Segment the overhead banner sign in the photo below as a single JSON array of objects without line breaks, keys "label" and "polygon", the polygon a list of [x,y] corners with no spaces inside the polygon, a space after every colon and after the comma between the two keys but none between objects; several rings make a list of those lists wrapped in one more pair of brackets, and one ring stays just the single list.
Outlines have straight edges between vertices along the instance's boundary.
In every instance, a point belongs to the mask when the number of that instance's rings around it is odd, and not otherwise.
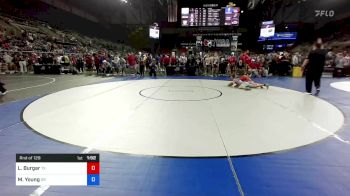
[{"label": "overhead banner sign", "polygon": [[276,33],[274,37],[273,38],[277,40],[282,39],[296,39],[297,37],[297,32],[282,32],[280,33]]},{"label": "overhead banner sign", "polygon": [[263,37],[259,37],[259,40],[257,41],[261,42],[269,40],[275,41],[282,40],[296,40],[297,38],[297,32],[281,32],[279,33],[275,33],[273,37],[267,38]]},{"label": "overhead banner sign", "polygon": [[238,42],[237,41],[233,41],[231,44],[231,50],[233,51],[237,51],[238,47]]},{"label": "overhead banner sign", "polygon": [[263,24],[262,25],[260,31],[260,37],[273,37],[275,33],[275,28],[274,21],[265,21],[261,23]]},{"label": "overhead banner sign", "polygon": [[230,47],[230,40],[228,39],[214,39],[214,41],[216,45],[216,47]]},{"label": "overhead banner sign", "polygon": [[197,40],[197,45],[198,47],[201,43],[203,45],[201,46],[207,47],[211,47],[226,48],[231,47],[231,43],[229,39],[204,39],[202,42],[198,41]]}]

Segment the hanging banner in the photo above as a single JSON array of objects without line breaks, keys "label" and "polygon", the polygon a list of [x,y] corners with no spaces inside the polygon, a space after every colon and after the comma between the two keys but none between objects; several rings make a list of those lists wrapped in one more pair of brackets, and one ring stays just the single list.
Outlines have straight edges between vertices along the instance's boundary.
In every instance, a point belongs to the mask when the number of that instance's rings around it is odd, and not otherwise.
[{"label": "hanging banner", "polygon": [[230,47],[230,40],[228,39],[214,39],[214,42],[216,47],[221,47],[219,48],[224,47]]},{"label": "hanging banner", "polygon": [[231,44],[231,51],[237,51],[238,46],[238,42],[237,41],[233,41]]}]

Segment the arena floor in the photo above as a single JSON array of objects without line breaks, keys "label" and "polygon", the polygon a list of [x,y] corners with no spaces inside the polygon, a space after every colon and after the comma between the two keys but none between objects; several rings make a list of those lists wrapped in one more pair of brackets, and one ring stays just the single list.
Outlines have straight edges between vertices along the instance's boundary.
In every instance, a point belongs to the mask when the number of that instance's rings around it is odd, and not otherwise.
[{"label": "arena floor", "polygon": [[[304,79],[277,77],[258,79],[257,82],[271,84],[270,90],[258,89],[247,91],[227,87],[227,78],[185,77],[174,77],[154,79],[125,78],[121,79],[102,78],[91,76],[63,76],[6,76],[4,80],[10,92],[0,100],[0,131],[0,154],[3,160],[0,164],[0,195],[9,195],[161,195],[348,195],[350,176],[350,127],[348,123],[350,111],[349,92],[350,80],[345,78],[341,79],[324,78],[321,94],[319,98],[303,94]],[[101,153],[101,185],[97,187],[15,187],[15,153]]]}]

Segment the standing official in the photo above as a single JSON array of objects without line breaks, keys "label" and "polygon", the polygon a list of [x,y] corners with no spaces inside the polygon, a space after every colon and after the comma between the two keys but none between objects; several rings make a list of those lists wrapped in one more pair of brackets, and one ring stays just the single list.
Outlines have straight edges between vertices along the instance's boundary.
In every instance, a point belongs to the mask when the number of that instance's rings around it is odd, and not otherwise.
[{"label": "standing official", "polygon": [[312,86],[314,82],[316,89],[315,97],[316,96],[318,96],[320,91],[321,81],[322,71],[323,73],[326,57],[326,55],[328,51],[324,49],[323,43],[321,38],[318,38],[316,43],[313,49],[309,54],[307,60],[306,58],[302,66],[303,71],[304,69],[306,80],[306,93],[311,95],[312,91]]}]

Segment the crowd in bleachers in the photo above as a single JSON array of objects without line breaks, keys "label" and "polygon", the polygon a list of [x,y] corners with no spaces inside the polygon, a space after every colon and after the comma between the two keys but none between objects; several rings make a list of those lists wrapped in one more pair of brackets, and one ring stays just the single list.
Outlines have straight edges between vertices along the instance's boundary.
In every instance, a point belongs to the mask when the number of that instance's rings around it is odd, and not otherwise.
[{"label": "crowd in bleachers", "polygon": [[[28,18],[24,19],[6,15],[0,15],[0,73],[26,72],[26,70],[32,71],[35,64],[50,63],[54,64],[72,65],[76,66],[78,59],[83,58],[89,59],[94,54],[106,55],[109,54],[124,53],[132,51],[132,48],[122,44],[118,44],[108,41],[94,38],[90,38],[73,32],[69,32],[53,28],[47,24],[36,20],[32,20]],[[60,60],[62,59],[66,60],[65,62]],[[67,64],[67,59],[70,62]]]},{"label": "crowd in bleachers", "polygon": [[[6,15],[0,15],[0,73],[24,73],[33,71],[35,65],[60,65],[62,72],[80,73],[85,72],[95,73],[101,75],[125,75],[130,74],[144,76],[146,71],[153,76],[157,74],[179,74],[215,76],[224,75],[247,74],[258,77],[272,75],[286,76],[291,75],[292,67],[301,65],[311,49],[311,45],[300,45],[290,52],[273,52],[265,54],[258,54],[247,51],[239,53],[224,53],[220,51],[208,52],[177,53],[154,55],[147,53],[136,52],[126,45],[113,43],[108,41],[88,37],[72,32],[65,31],[54,28],[43,22],[26,18],[24,19]],[[342,48],[337,48],[337,50],[330,51],[328,55],[326,66],[330,67],[345,68],[350,68],[350,53]],[[334,48],[334,43],[330,42],[328,45]]]},{"label": "crowd in bleachers", "polygon": [[224,75],[233,75],[237,74],[241,75],[246,73],[254,77],[264,77],[270,75],[279,75],[283,76],[291,74],[292,62],[292,57],[294,57],[294,64],[300,66],[304,57],[298,53],[294,56],[286,52],[262,54],[252,53],[249,50],[239,53],[234,52],[230,54],[217,51],[218,52],[211,52],[186,55],[184,53],[178,56],[174,55],[171,56],[167,55],[161,58],[165,59],[159,64],[165,64],[165,67],[174,67],[179,70],[194,68],[197,75],[217,76]]},{"label": "crowd in bleachers", "polygon": [[[160,58],[159,64],[166,68],[169,67],[173,67],[181,72],[184,70],[193,70],[198,75],[207,75],[212,76],[227,75],[231,75],[238,72],[241,74],[246,73],[254,77],[263,77],[271,75],[284,76],[292,76],[293,67],[299,67],[303,64],[304,60],[308,58],[308,54],[313,49],[309,45],[309,50],[304,52],[289,52],[285,51],[281,52],[272,52],[263,54],[246,51],[239,53],[233,53],[229,54],[218,51],[216,52],[201,53],[186,55],[185,53],[178,55],[166,55]],[[335,68],[342,69],[347,69],[349,74],[350,64],[350,53],[345,50],[341,52],[337,52],[331,49],[329,49],[326,60],[326,71],[329,70],[333,71]]]}]

